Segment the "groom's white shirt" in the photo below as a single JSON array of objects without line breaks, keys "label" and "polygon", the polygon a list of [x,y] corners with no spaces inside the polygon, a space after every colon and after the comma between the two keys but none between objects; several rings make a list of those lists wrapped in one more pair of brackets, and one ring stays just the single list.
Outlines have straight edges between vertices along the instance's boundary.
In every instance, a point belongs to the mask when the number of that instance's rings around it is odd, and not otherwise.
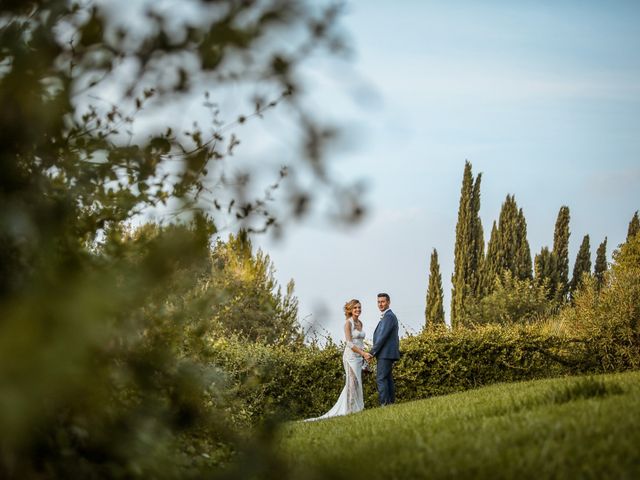
[{"label": "groom's white shirt", "polygon": [[390,308],[388,308],[386,309],[380,313],[380,318],[378,319],[382,319],[384,316],[386,312],[390,310]]}]

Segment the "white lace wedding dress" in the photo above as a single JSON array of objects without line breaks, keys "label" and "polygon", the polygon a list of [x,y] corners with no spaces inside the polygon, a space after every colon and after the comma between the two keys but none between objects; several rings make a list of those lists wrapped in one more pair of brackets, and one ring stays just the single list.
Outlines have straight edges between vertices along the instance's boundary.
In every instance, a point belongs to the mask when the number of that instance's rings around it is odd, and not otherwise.
[{"label": "white lace wedding dress", "polygon": [[345,385],[335,405],[326,413],[319,417],[307,419],[304,421],[314,421],[348,414],[358,412],[364,409],[363,391],[362,384],[362,375],[363,357],[350,349],[354,345],[364,350],[364,344],[365,332],[355,328],[353,320],[349,318],[352,340],[346,344],[343,354],[343,363],[345,371]]}]

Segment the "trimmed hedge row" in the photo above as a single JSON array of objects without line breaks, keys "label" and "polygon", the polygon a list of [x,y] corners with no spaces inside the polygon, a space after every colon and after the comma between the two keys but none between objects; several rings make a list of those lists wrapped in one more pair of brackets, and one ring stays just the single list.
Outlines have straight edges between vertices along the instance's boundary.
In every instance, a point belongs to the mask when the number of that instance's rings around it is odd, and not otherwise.
[{"label": "trimmed hedge row", "polygon": [[336,399],[344,380],[341,357],[342,351],[339,346],[331,345],[324,348],[312,347],[300,347],[296,348],[258,344],[249,344],[235,338],[222,338],[213,341],[208,356],[209,360],[226,374],[227,380],[226,388],[239,403],[240,407],[235,411],[229,412],[233,417],[234,423],[255,424],[266,418],[274,415],[290,417],[299,417],[312,416]]},{"label": "trimmed hedge row", "polygon": [[[565,375],[618,371],[640,367],[640,345],[619,342],[619,329],[603,328],[582,337],[550,332],[544,325],[484,326],[476,329],[442,330],[421,333],[401,340],[401,358],[394,368],[397,401],[410,401],[500,382],[510,382]],[[332,344],[324,348],[313,346],[293,349],[279,346],[252,345],[233,339],[217,339],[211,345],[210,360],[225,372],[233,393],[242,407],[232,413],[234,421],[253,424],[275,414],[289,418],[303,418],[317,416],[328,410],[336,400],[343,386],[342,347]],[[364,375],[365,404],[368,408],[378,405],[374,374]]]}]

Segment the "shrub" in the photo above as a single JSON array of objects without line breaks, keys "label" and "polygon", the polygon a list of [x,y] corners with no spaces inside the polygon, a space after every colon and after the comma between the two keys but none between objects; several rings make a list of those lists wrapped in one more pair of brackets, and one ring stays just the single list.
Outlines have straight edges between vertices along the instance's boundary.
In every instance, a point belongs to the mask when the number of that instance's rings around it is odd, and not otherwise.
[{"label": "shrub", "polygon": [[640,236],[636,236],[623,245],[613,254],[614,262],[610,270],[605,276],[605,289],[597,290],[594,278],[586,277],[581,289],[576,292],[573,306],[565,308],[559,315],[560,320],[567,324],[575,336],[582,339],[583,356],[585,361],[590,363],[589,370],[610,371],[629,369],[640,367],[640,356],[638,352],[640,341]]},{"label": "shrub", "polygon": [[[549,329],[547,324],[505,326],[489,325],[471,329],[445,329],[429,330],[401,340],[401,358],[394,370],[398,401],[409,401],[474,388],[499,382],[510,382],[558,376],[621,370],[627,368],[630,360],[637,362],[640,357],[636,346],[635,352],[617,349],[609,351],[609,363],[602,363],[602,353],[593,349],[604,345],[605,336],[599,337],[599,343],[590,337],[581,338],[567,332]],[[210,360],[224,370],[242,407],[233,413],[235,422],[255,424],[275,415],[281,418],[306,418],[319,415],[327,411],[337,399],[343,386],[342,345],[290,347],[247,344],[233,338],[218,339],[211,345]],[[365,404],[368,408],[378,404],[374,374],[363,377]]]},{"label": "shrub", "polygon": [[554,304],[548,300],[549,290],[547,282],[537,283],[529,279],[518,279],[508,270],[495,278],[492,292],[474,303],[469,301],[466,314],[467,318],[466,325],[495,323],[505,325],[520,322],[527,322],[538,318],[550,312]]}]

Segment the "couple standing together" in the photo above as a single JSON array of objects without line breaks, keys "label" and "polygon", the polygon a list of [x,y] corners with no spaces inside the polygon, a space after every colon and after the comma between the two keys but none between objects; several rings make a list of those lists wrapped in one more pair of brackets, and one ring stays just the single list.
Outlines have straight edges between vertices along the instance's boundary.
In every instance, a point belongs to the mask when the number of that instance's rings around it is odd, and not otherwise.
[{"label": "couple standing together", "polygon": [[378,307],[381,313],[379,322],[373,334],[373,346],[369,352],[365,351],[364,340],[365,334],[360,316],[362,307],[360,302],[354,298],[345,304],[344,309],[346,319],[344,329],[346,344],[343,356],[343,363],[345,371],[345,385],[336,403],[325,415],[308,420],[318,420],[357,412],[364,409],[362,378],[363,368],[368,368],[368,363],[374,356],[377,360],[376,378],[379,400],[382,406],[394,403],[395,397],[395,390],[392,373],[393,365],[399,358],[399,337],[398,320],[390,308],[390,296],[384,292],[377,295]]}]

